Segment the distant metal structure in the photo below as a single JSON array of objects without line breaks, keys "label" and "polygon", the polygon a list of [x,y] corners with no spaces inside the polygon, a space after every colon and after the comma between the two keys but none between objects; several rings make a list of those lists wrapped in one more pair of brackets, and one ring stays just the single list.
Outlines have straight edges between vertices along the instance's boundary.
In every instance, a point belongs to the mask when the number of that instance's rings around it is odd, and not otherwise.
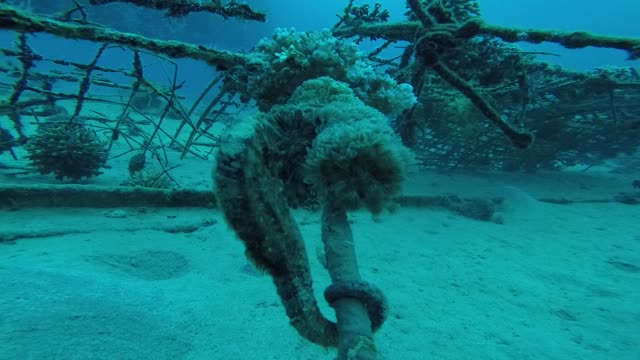
[{"label": "distant metal structure", "polygon": [[[640,59],[640,39],[594,35],[583,32],[568,32],[498,27],[482,22],[478,0],[408,0],[408,22],[388,23],[381,7],[357,6],[350,0],[333,32],[340,38],[384,40],[383,45],[371,52],[370,57],[383,66],[400,82],[410,82],[420,99],[413,109],[397,119],[396,128],[406,145],[412,147],[422,167],[435,170],[476,169],[514,171],[518,170],[559,169],[578,164],[590,166],[624,153],[633,153],[640,145],[640,76],[635,68],[605,68],[589,73],[573,72],[535,60],[532,53],[525,53],[508,43],[522,42],[539,43],[546,41],[557,43],[571,49],[589,46],[620,49],[627,52],[630,59]],[[399,58],[383,59],[378,54],[395,43],[408,44]]]},{"label": "distant metal structure", "polygon": [[[534,144],[525,149],[515,149],[498,130],[486,123],[478,120],[482,115],[465,99],[433,77],[424,91],[424,98],[417,116],[421,117],[420,135],[414,148],[422,167],[433,169],[481,169],[511,171],[559,170],[578,165],[587,168],[624,154],[631,155],[640,147],[640,77],[634,68],[602,68],[589,73],[573,72],[528,59],[515,52],[502,57],[503,61],[493,65],[489,61],[477,59],[476,69],[484,68],[486,72],[477,72],[472,76],[473,81],[480,83],[482,74],[494,71],[501,71],[500,82],[478,86],[488,99],[500,109],[506,118],[514,119],[517,124],[531,131],[535,138]],[[509,66],[509,57],[518,63]]]}]

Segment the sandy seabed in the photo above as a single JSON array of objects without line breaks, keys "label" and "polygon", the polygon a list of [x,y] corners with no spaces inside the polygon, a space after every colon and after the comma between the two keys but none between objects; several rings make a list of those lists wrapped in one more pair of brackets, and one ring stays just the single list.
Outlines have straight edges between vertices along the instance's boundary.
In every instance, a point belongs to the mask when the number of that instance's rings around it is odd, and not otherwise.
[{"label": "sandy seabed", "polygon": [[[350,214],[362,275],[384,290],[390,306],[389,318],[375,337],[381,359],[640,359],[640,207],[613,202],[558,205],[537,201],[542,198],[607,199],[618,192],[631,190],[629,178],[608,173],[502,174],[420,174],[407,183],[406,194],[436,194],[453,193],[463,196],[500,196],[506,199],[500,214],[501,223],[475,221],[440,209],[406,208],[375,218],[364,212]],[[216,210],[187,208],[56,209],[26,208],[0,211],[0,235],[14,240],[0,243],[0,360],[91,359],[184,360],[217,359],[333,359],[336,351],[319,347],[302,339],[289,324],[270,278],[255,270],[243,256],[243,247]],[[330,279],[315,255],[320,242],[320,217],[318,212],[298,211],[294,212],[307,243],[317,295],[324,313],[333,318],[332,310],[322,301],[322,291]],[[208,186],[206,170],[189,176],[201,186]]]}]

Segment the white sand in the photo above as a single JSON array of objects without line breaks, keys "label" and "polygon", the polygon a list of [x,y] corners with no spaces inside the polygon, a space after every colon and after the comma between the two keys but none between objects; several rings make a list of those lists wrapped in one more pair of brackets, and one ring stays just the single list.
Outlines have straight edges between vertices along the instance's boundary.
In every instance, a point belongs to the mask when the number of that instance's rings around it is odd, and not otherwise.
[{"label": "white sand", "polygon": [[[415,360],[432,359],[531,359],[640,360],[640,207],[613,203],[553,205],[535,200],[549,197],[579,200],[610,199],[620,191],[631,191],[630,177],[590,172],[584,173],[492,174],[419,174],[409,181],[404,193],[429,195],[452,193],[462,196],[501,196],[507,198],[502,224],[470,220],[439,209],[403,209],[375,220],[365,213],[350,214],[363,277],[380,287],[388,297],[390,308],[389,318],[375,337],[381,359]],[[212,209],[19,209],[15,211],[0,209],[0,238],[16,238],[11,242],[0,243],[0,360],[223,360],[334,359],[335,351],[308,343],[291,328],[269,277],[250,268],[243,254],[243,247],[223,221],[221,214]],[[334,316],[322,299],[322,291],[330,281],[315,256],[320,240],[319,214],[300,211],[295,213],[305,238],[314,275],[316,295],[326,316]],[[181,161],[176,153],[169,152],[170,165],[181,165],[172,173],[182,187],[210,189],[210,163],[191,156]],[[108,161],[111,168],[99,177],[83,182],[100,185],[117,185],[127,180],[126,166],[131,154]],[[0,183],[57,184],[52,176],[12,175],[13,171],[0,171]],[[14,166],[26,166],[23,149],[16,149],[21,161],[13,161],[6,152],[0,155],[0,162]],[[117,119],[120,109],[94,103],[91,108]],[[162,128],[172,135],[179,122],[167,119]],[[121,139],[110,156],[130,151]],[[33,131],[30,118],[24,117],[29,135]],[[200,154],[207,154],[206,147],[195,149]],[[109,130],[99,134],[109,139]]]},{"label": "white sand", "polygon": [[[603,198],[630,189],[627,177],[587,174],[498,175],[494,174],[422,175],[409,182],[406,193],[498,194],[507,198],[503,224],[474,221],[437,209],[402,209],[375,222],[366,212],[350,215],[363,276],[380,287],[388,297],[391,315],[376,336],[381,359],[640,359],[640,208],[616,203],[600,204],[553,205],[535,201],[535,197]],[[290,326],[269,277],[251,270],[244,257],[243,248],[217,211],[206,209],[22,209],[15,211],[0,210],[0,234],[60,232],[54,236],[24,239],[0,245],[0,360],[81,359],[334,359],[335,353],[304,341]],[[296,214],[308,245],[318,299],[327,317],[334,317],[320,294],[330,280],[314,255],[320,240],[319,214],[301,211]]]}]

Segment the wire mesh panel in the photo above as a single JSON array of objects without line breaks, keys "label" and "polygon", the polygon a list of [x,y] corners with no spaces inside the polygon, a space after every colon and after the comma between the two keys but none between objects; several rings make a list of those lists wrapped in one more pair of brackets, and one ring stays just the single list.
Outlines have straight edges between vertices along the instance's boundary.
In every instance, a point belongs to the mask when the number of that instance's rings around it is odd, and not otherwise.
[{"label": "wire mesh panel", "polygon": [[3,95],[0,101],[0,151],[8,153],[14,161],[4,161],[2,166],[17,174],[33,172],[52,174],[57,178],[77,180],[98,175],[113,166],[122,166],[121,161],[129,161],[127,178],[121,184],[155,187],[174,187],[179,185],[170,172],[186,157],[207,160],[217,145],[217,134],[229,123],[228,109],[235,109],[234,93],[224,88],[222,77],[210,72],[211,80],[207,86],[199,90],[199,96],[180,96],[181,83],[178,63],[161,56],[106,43],[95,45],[95,52],[83,61],[70,61],[67,57],[42,55],[32,47],[33,35],[16,32],[12,46],[0,49],[5,60],[0,67],[0,87]]}]

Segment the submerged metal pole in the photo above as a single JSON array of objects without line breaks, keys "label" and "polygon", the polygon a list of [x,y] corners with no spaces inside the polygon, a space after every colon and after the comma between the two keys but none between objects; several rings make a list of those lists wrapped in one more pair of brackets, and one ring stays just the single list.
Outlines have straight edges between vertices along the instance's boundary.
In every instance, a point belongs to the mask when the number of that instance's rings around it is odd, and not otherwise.
[{"label": "submerged metal pole", "polygon": [[352,232],[347,219],[346,209],[336,206],[329,201],[324,208],[322,218],[322,239],[325,246],[326,264],[333,283],[325,292],[325,297],[336,313],[338,337],[338,360],[373,360],[377,358],[377,353],[373,337],[373,333],[384,321],[386,310],[386,303],[382,294],[378,289],[362,281],[358,268]]}]

